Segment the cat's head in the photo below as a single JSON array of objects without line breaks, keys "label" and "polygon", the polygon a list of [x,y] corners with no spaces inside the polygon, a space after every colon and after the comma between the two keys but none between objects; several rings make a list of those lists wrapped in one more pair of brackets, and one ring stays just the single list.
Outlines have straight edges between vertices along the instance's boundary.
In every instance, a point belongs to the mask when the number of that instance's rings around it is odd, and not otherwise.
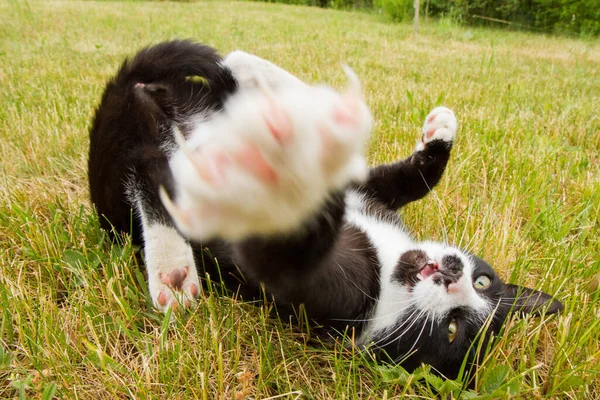
[{"label": "cat's head", "polygon": [[[448,377],[456,377],[466,354],[470,363],[476,359],[478,347],[484,349],[491,333],[498,333],[507,316],[511,313],[551,314],[562,310],[562,304],[548,294],[524,287],[504,283],[488,263],[476,256],[436,243],[426,242],[415,249],[402,253],[384,289],[380,303],[385,302],[386,325],[374,330],[372,338],[376,347],[382,350],[393,360],[402,364],[406,369],[411,370],[424,363],[432,366],[440,373]],[[393,313],[394,306],[404,311]],[[390,314],[394,319],[391,325]]]}]

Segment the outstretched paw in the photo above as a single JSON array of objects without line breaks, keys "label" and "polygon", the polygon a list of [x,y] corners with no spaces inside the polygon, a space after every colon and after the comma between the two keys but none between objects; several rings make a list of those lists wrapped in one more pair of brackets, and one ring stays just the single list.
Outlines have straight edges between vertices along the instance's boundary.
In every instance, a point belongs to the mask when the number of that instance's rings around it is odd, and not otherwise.
[{"label": "outstretched paw", "polygon": [[421,142],[417,146],[417,151],[421,151],[430,143],[436,140],[440,140],[448,143],[452,143],[456,134],[457,128],[457,122],[453,111],[445,107],[437,107],[431,111],[426,118],[423,126]]},{"label": "outstretched paw", "polygon": [[175,181],[176,195],[172,201],[163,189],[160,197],[182,233],[189,238],[200,240],[217,236],[234,240],[253,234],[270,234],[287,231],[297,228],[320,207],[333,190],[344,188],[350,182],[365,179],[368,170],[364,158],[364,147],[371,130],[371,115],[361,96],[358,81],[351,71],[347,71],[351,79],[351,87],[343,94],[326,87],[300,86],[273,91],[263,87],[261,91],[248,91],[237,94],[227,103],[224,110],[210,121],[200,124],[187,143],[180,139],[180,149],[173,157],[171,165]]}]

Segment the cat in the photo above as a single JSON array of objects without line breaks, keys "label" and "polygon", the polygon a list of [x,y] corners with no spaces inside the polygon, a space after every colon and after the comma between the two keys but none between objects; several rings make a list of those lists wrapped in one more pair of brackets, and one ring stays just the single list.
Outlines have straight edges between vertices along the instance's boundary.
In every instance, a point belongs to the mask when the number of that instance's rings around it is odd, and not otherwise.
[{"label": "cat", "polygon": [[133,243],[143,246],[150,295],[157,310],[190,306],[201,291],[201,277],[209,276],[245,299],[257,298],[264,291],[275,303],[280,316],[296,316],[300,307],[323,335],[349,334],[358,347],[371,349],[382,358],[413,370],[425,362],[446,377],[455,377],[466,355],[469,364],[477,360],[477,340],[488,341],[492,333],[498,333],[510,312],[552,314],[564,308],[558,300],[542,292],[503,282],[488,263],[475,255],[444,243],[415,241],[403,225],[397,210],[427,195],[440,180],[449,159],[457,128],[455,114],[448,108],[436,107],[425,119],[421,138],[413,154],[404,160],[368,168],[364,150],[372,128],[372,116],[362,96],[358,79],[348,67],[349,88],[339,92],[327,86],[310,86],[270,62],[239,50],[222,59],[213,48],[182,39],[147,47],[123,63],[117,74],[107,85],[90,130],[89,173],[90,193],[102,227],[112,235],[131,234]]}]

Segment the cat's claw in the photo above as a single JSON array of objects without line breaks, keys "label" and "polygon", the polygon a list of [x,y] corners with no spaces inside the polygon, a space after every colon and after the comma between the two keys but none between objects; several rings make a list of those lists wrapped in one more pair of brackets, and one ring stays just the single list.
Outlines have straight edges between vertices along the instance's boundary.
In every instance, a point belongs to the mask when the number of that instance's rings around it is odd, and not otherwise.
[{"label": "cat's claw", "polygon": [[445,107],[435,107],[428,115],[425,120],[422,130],[422,136],[421,140],[417,145],[416,151],[423,150],[427,145],[429,143],[436,140],[452,143],[455,137],[457,129],[457,122],[453,111]]},{"label": "cat's claw", "polygon": [[351,85],[345,93],[339,93],[330,88],[301,86],[278,91],[251,91],[234,96],[226,105],[224,110],[210,121],[200,124],[191,137],[173,157],[171,163],[177,195],[172,200],[162,191],[161,198],[182,233],[189,238],[200,240],[218,236],[234,240],[253,234],[272,234],[297,228],[320,207],[332,190],[342,189],[350,182],[365,179],[368,170],[364,158],[364,148],[371,130],[372,117],[362,98],[356,76],[349,74]]}]

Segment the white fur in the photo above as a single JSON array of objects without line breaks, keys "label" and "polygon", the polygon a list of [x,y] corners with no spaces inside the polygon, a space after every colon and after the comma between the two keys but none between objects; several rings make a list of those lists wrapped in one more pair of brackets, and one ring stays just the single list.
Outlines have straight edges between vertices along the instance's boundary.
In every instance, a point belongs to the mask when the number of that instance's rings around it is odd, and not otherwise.
[{"label": "white fur", "polygon": [[463,265],[462,275],[455,285],[457,289],[454,293],[450,294],[444,285],[437,285],[430,279],[426,279],[417,283],[413,290],[413,297],[417,308],[424,311],[430,316],[436,319],[441,319],[451,310],[456,307],[465,306],[472,308],[479,314],[484,315],[489,311],[489,306],[485,299],[477,293],[473,286],[473,274],[474,266],[470,258],[458,249],[441,243],[431,242],[424,242],[419,245],[419,248],[427,253],[430,259],[436,261],[439,265],[444,266],[442,261],[445,256],[452,255],[458,256],[461,260]]},{"label": "white fur", "polygon": [[[175,302],[183,304],[183,300],[195,300],[190,289],[191,285],[196,285],[196,290],[201,289],[191,247],[176,230],[171,227],[155,223],[144,228],[144,254],[148,277],[149,291],[154,304],[159,309],[164,311]],[[161,274],[167,275],[175,269],[187,267],[188,273],[184,280],[181,291],[175,291],[167,286],[160,278]],[[157,298],[161,292],[166,293],[166,305],[160,305]]]},{"label": "white fur", "polygon": [[[239,239],[250,234],[270,234],[295,229],[311,214],[317,210],[331,189],[342,188],[350,181],[365,179],[368,169],[363,157],[365,143],[370,133],[372,120],[369,110],[356,93],[349,101],[344,96],[327,87],[314,87],[297,85],[267,94],[257,91],[243,92],[234,96],[225,106],[224,111],[208,121],[199,125],[183,149],[175,153],[170,163],[176,182],[177,194],[175,201],[177,210],[171,207],[170,211],[179,229],[188,237],[195,239],[205,239],[216,236],[228,239]],[[238,164],[235,154],[250,145],[257,147],[262,156],[277,174],[277,182],[270,183]],[[288,116],[291,124],[291,136],[279,142],[269,129],[264,115],[281,112]],[[210,163],[211,157],[225,157],[231,165],[224,170],[224,184],[217,185],[198,175],[198,168],[209,170],[216,167]],[[338,123],[333,116],[337,108],[345,106],[349,102],[355,106],[353,123]]]},{"label": "white fur", "polygon": [[[457,129],[457,121],[453,111],[445,107],[436,107],[426,116],[422,131],[422,140],[417,145],[415,149],[417,151],[422,151],[429,142],[440,139],[447,142],[453,141],[455,137]],[[426,133],[434,129],[434,132],[432,136],[428,137]]]},{"label": "white fur", "polygon": [[[144,211],[143,199],[135,190],[129,189],[129,195],[137,206],[137,211],[140,215],[144,240],[144,256],[148,279],[149,292],[155,307],[163,311],[177,302],[182,303],[186,299],[192,301],[195,297],[191,294],[190,287],[195,284],[199,292],[200,285],[191,246],[174,228],[155,222],[149,222],[149,218]],[[184,280],[181,292],[175,292],[160,279],[161,274],[167,275],[175,269],[181,268],[188,267],[188,273]],[[161,292],[165,293],[167,302],[163,305],[159,304],[158,298]]]},{"label": "white fur", "polygon": [[256,89],[259,85],[259,80],[263,80],[267,85],[273,89],[286,87],[303,86],[307,85],[292,74],[268,61],[251,54],[238,50],[236,50],[227,55],[223,61],[223,65],[231,70],[241,89]]},{"label": "white fur", "polygon": [[[444,318],[451,309],[462,306],[471,307],[482,319],[492,307],[473,287],[473,272],[474,266],[470,258],[458,249],[435,242],[416,243],[406,231],[395,222],[367,214],[364,196],[353,191],[348,191],[346,198],[347,213],[346,218],[348,223],[353,225],[365,232],[376,250],[380,265],[380,295],[369,322],[359,340],[359,344],[367,344],[375,333],[388,330],[396,325],[398,320],[404,317],[408,308],[412,306],[432,320]],[[450,294],[445,285],[438,285],[430,278],[419,281],[412,289],[392,279],[393,274],[403,253],[410,250],[421,250],[443,267],[443,257],[449,255],[458,256],[463,264],[462,276],[453,286],[453,290]],[[427,143],[437,139],[452,141],[456,133],[456,119],[452,111],[444,107],[438,107],[428,115],[423,127],[423,137],[416,150],[420,151],[424,149]],[[427,136],[432,129],[432,134]]]},{"label": "white fur", "polygon": [[403,313],[402,309],[408,307],[411,296],[407,288],[392,280],[391,277],[397,265],[401,254],[409,249],[414,248],[415,244],[407,233],[400,227],[382,219],[364,213],[365,204],[363,195],[350,190],[346,197],[347,210],[346,219],[348,223],[357,227],[366,233],[377,254],[380,265],[380,293],[375,311],[372,315],[372,322],[364,332],[368,334],[392,326]]},{"label": "white fur", "polygon": [[[395,326],[398,320],[405,315],[409,306],[413,306],[420,312],[432,319],[443,319],[452,308],[463,306],[471,307],[481,316],[487,315],[491,306],[473,287],[473,264],[470,259],[458,249],[435,242],[425,242],[419,243],[412,240],[408,233],[398,226],[381,219],[366,215],[359,207],[363,201],[358,193],[349,192],[347,196],[347,221],[365,232],[376,250],[380,264],[380,294],[375,309],[358,344],[367,344],[375,332],[384,331]],[[392,279],[393,274],[403,253],[410,250],[421,250],[443,267],[443,256],[457,255],[463,263],[463,276],[457,281],[454,293],[449,293],[444,285],[435,284],[430,277],[419,282],[411,289]]]}]

